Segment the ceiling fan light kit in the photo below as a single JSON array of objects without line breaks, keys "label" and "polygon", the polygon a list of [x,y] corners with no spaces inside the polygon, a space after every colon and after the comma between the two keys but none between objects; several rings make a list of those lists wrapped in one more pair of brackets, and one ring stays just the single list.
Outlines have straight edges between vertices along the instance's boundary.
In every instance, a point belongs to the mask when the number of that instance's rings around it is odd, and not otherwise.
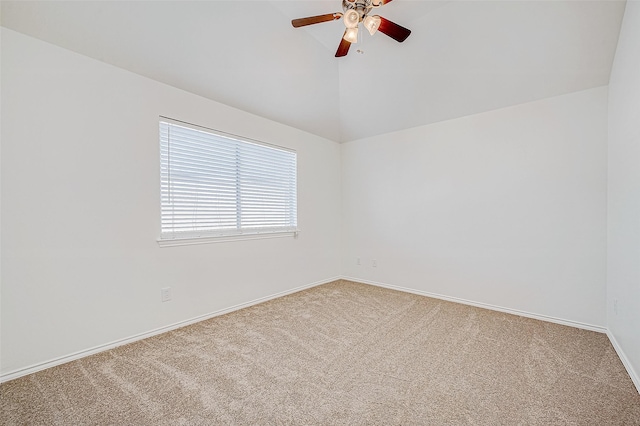
[{"label": "ceiling fan light kit", "polygon": [[368,16],[364,18],[363,23],[365,27],[369,32],[372,35],[377,31],[380,25],[381,21],[381,20],[380,16],[376,15],[372,16]]},{"label": "ceiling fan light kit", "polygon": [[360,20],[360,16],[357,11],[353,9],[348,9],[350,10],[345,11],[343,18],[344,23],[346,28],[355,28],[357,27]]},{"label": "ceiling fan light kit", "polygon": [[378,15],[369,15],[373,8],[377,8],[390,2],[392,0],[342,0],[343,13],[338,12],[332,14],[328,14],[296,19],[292,20],[292,25],[296,28],[303,26],[342,19],[346,29],[335,56],[338,57],[346,56],[349,50],[350,45],[357,42],[358,34],[358,27],[361,22],[372,36],[378,31],[390,37],[399,42],[402,42],[410,35],[411,31],[401,26]]},{"label": "ceiling fan light kit", "polygon": [[357,27],[352,27],[354,28],[347,28],[343,37],[343,39],[351,43],[357,43],[358,29]]}]

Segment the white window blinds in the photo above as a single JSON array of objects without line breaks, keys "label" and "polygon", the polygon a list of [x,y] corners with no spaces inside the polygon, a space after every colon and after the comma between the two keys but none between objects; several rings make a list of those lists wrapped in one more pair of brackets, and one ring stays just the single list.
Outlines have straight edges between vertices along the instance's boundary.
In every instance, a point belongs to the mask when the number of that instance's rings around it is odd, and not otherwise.
[{"label": "white window blinds", "polygon": [[296,152],[246,140],[190,125],[160,120],[161,191],[161,240],[170,239],[227,236],[261,233],[296,232],[297,221]]}]

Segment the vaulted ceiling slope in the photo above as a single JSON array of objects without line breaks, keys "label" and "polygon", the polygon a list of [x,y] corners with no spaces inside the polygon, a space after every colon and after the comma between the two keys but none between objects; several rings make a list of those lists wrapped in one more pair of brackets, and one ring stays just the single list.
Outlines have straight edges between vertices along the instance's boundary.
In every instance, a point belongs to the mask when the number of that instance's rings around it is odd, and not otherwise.
[{"label": "vaulted ceiling slope", "polygon": [[412,30],[411,35],[402,45],[379,33],[372,36],[365,32],[346,58],[333,57],[345,26],[339,21],[293,29],[290,19],[341,11],[341,0],[275,1],[111,1],[1,1],[1,21],[3,26],[228,105],[340,142],[353,140],[608,84],[625,5],[625,1],[480,1],[395,0],[382,7],[377,13]]}]

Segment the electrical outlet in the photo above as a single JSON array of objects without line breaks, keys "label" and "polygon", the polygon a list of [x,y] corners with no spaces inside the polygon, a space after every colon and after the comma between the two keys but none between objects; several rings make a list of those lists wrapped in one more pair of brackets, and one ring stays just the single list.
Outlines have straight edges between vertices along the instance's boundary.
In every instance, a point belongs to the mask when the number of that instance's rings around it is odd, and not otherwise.
[{"label": "electrical outlet", "polygon": [[613,300],[613,304],[614,314],[617,315],[618,313],[618,300],[616,299]]},{"label": "electrical outlet", "polygon": [[170,301],[172,298],[171,289],[170,287],[166,287],[161,289],[161,301],[164,302]]},{"label": "electrical outlet", "polygon": [[372,261],[372,267],[377,267],[377,261],[378,260],[374,259]]},{"label": "electrical outlet", "polygon": [[361,259],[362,258],[358,257],[356,259],[356,265],[361,265]]}]

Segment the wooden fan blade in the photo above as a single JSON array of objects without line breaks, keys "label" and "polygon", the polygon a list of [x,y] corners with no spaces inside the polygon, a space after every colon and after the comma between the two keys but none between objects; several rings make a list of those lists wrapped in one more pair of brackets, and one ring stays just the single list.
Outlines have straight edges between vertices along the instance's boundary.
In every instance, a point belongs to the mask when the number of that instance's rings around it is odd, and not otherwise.
[{"label": "wooden fan blade", "polygon": [[378,30],[379,31],[399,42],[403,42],[411,34],[410,30],[399,25],[380,16],[381,21]]},{"label": "wooden fan blade", "polygon": [[342,17],[342,13],[334,13],[332,14],[328,14],[309,17],[296,19],[292,20],[292,25],[296,28],[309,25],[336,20]]},{"label": "wooden fan blade", "polygon": [[[348,41],[344,39],[344,36],[341,40],[340,44],[336,52],[335,57],[341,57],[346,56],[349,50],[351,43]],[[346,34],[346,29],[345,31],[345,36]]]}]

